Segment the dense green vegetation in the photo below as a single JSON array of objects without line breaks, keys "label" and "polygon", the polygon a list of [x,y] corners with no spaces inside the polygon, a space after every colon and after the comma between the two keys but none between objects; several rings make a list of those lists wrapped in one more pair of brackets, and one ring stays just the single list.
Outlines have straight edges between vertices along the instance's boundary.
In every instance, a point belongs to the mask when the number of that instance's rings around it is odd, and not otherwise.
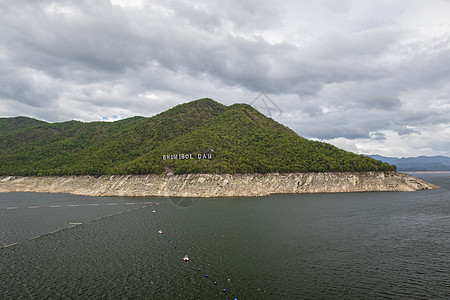
[{"label": "dense green vegetation", "polygon": [[[241,104],[225,106],[210,99],[201,99],[177,106],[151,118],[135,117],[110,123],[104,122],[85,123],[74,121],[59,123],[48,123],[25,117],[7,118],[0,118],[0,175],[42,175],[161,174],[166,172],[181,173],[244,173],[299,172],[386,171],[395,170],[395,166],[361,155],[357,155],[337,148],[329,144],[304,139],[288,128],[263,115],[249,105]],[[163,156],[172,154],[193,154],[195,159],[175,160],[163,160]],[[212,155],[212,159],[197,159],[199,153]]]}]

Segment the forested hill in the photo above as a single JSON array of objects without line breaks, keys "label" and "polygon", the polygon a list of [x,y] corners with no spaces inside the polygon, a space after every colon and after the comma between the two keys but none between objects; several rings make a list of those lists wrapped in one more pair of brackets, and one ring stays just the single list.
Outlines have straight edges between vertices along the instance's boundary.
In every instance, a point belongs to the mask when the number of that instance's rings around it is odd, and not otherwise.
[{"label": "forested hill", "polygon": [[288,128],[263,115],[249,105],[237,104],[226,106],[209,99],[200,99],[188,103],[182,104],[150,118],[135,117],[113,122],[96,122],[86,123],[75,121],[60,123],[48,123],[25,117],[7,118],[0,118],[0,175],[91,175],[112,174],[217,173],[278,173],[299,172],[386,171],[395,170],[395,166],[390,165],[366,156],[353,154],[324,143],[304,139]]}]

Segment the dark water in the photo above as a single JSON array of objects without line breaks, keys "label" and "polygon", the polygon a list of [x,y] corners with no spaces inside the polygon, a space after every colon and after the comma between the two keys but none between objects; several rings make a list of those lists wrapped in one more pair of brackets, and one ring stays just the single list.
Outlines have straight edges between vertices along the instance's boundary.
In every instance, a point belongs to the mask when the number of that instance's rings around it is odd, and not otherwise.
[{"label": "dark water", "polygon": [[[244,198],[197,199],[86,197],[57,194],[38,194],[34,193],[0,194],[0,246],[14,245],[0,250],[0,299],[272,299],[375,299],[379,298],[400,299],[450,299],[450,173],[414,175],[441,186],[441,189],[415,192],[389,192],[303,195],[277,195],[268,197]],[[191,260],[183,263],[183,254],[188,254]],[[72,228],[60,230],[75,225],[69,223],[83,223]],[[156,233],[161,228],[164,234]]]}]

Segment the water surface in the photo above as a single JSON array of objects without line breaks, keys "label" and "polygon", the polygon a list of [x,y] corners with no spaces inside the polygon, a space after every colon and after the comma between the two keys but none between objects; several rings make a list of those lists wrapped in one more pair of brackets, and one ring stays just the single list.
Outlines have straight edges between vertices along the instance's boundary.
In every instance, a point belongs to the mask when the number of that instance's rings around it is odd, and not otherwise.
[{"label": "water surface", "polygon": [[[438,185],[442,189],[413,192],[379,192],[335,194],[275,195],[268,197],[199,199],[163,198],[87,197],[58,194],[42,194],[32,193],[0,194],[0,241],[2,246],[17,244],[0,250],[0,299],[118,298],[155,299],[293,299],[315,298],[336,299],[386,298],[395,299],[450,299],[450,180],[449,173],[413,174]],[[191,258],[190,262],[183,262],[182,257],[186,254]],[[73,225],[69,223],[83,223],[72,228],[58,231]],[[41,238],[29,239],[44,234]],[[160,228],[164,234],[156,233]]]}]

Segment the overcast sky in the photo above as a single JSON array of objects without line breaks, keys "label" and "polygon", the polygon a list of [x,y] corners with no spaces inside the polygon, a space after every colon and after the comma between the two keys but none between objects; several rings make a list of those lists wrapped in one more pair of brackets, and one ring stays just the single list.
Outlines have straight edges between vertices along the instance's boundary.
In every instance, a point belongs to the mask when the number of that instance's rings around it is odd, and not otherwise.
[{"label": "overcast sky", "polygon": [[208,97],[227,105],[239,102],[248,103],[307,138],[320,140],[357,153],[393,156],[450,155],[450,0],[368,0],[266,1],[262,0],[210,1],[159,1],[103,0],[81,1],[0,0],[0,116],[7,117],[23,115],[53,122],[75,119],[84,121],[113,120],[137,115],[152,116],[178,104],[200,98]]}]

